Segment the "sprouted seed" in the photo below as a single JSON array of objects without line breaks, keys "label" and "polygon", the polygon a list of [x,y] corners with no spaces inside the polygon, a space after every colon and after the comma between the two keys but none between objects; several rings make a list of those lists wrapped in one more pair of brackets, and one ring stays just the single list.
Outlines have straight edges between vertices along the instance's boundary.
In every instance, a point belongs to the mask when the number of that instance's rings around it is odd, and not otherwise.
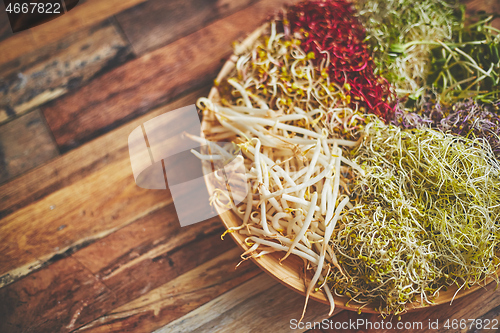
[{"label": "sprouted seed", "polygon": [[463,9],[456,0],[426,0],[422,1],[394,0],[363,0],[356,2],[359,17],[367,29],[367,41],[371,43],[376,66],[376,73],[385,77],[393,84],[397,96],[409,107],[420,103],[425,96],[434,95],[444,102],[456,101],[465,98],[471,98],[492,103],[500,97],[500,39],[499,30],[490,25],[494,16],[467,18]]},{"label": "sprouted seed", "polygon": [[[448,108],[439,103],[429,104],[428,89],[445,89],[439,96],[458,96],[454,90],[463,88],[453,83],[428,85],[433,48],[442,47],[460,53],[458,45],[452,46],[457,21],[456,2],[426,0],[421,2],[368,0],[360,2],[358,18],[367,26],[367,37],[348,2],[328,0],[301,3],[288,9],[277,18],[253,33],[251,41],[236,45],[229,71],[214,84],[217,93],[213,99],[200,98],[196,104],[209,116],[210,130],[200,142],[208,141],[211,152],[195,153],[202,160],[226,161],[241,151],[249,189],[238,207],[222,190],[213,192],[211,203],[232,209],[242,224],[225,232],[245,235],[248,248],[241,259],[257,258],[279,250],[282,263],[292,254],[302,258],[311,272],[305,286],[306,298],[303,315],[312,292],[322,290],[330,303],[330,315],[334,309],[334,295],[346,295],[361,308],[373,303],[382,314],[401,314],[409,302],[432,304],[441,290],[453,284],[460,290],[494,277],[500,263],[498,256],[500,231],[497,222],[500,217],[500,167],[494,155],[499,149],[497,117],[475,102],[465,102]],[[425,106],[420,113],[408,113],[399,99],[409,97]],[[228,141],[231,153],[218,148],[211,142]],[[395,109],[398,115],[392,122],[405,128],[383,124],[393,118]],[[450,56],[465,67],[470,59],[463,60]],[[483,118],[480,123],[474,122],[469,113]],[[224,187],[224,177],[214,177],[220,186]],[[371,55],[367,42],[377,46]],[[386,77],[395,85],[390,89]],[[468,90],[478,92],[477,86]]]},{"label": "sprouted seed", "polygon": [[[431,87],[441,101],[455,101],[466,98],[471,98],[485,102],[493,102],[500,99],[500,31],[494,28],[490,24],[494,16],[492,15],[469,24],[463,23],[453,31],[453,41],[448,43],[437,41],[439,45],[432,48],[430,72],[426,84]],[[466,22],[464,17],[461,21]]]},{"label": "sprouted seed", "polygon": [[411,302],[431,304],[445,286],[455,284],[461,289],[483,282],[487,276],[494,277],[500,263],[497,253],[500,239],[500,164],[495,158],[487,141],[480,139],[469,139],[426,128],[407,130],[391,125],[385,125],[379,120],[371,118],[365,129],[365,138],[359,148],[353,151],[353,162],[362,166],[367,175],[355,179],[351,196],[354,206],[339,222],[334,234],[336,255],[343,272],[333,270],[327,280],[333,284],[335,292],[352,295],[352,302],[376,304],[383,314],[404,312],[406,303]]},{"label": "sprouted seed", "polygon": [[[280,22],[272,21],[269,28],[269,34],[257,39],[250,49],[245,51],[239,56],[234,69],[218,86],[222,104],[249,115],[266,113],[287,116],[281,121],[289,121],[305,129],[318,131],[322,127],[327,127],[330,132],[335,133],[337,137],[352,138],[353,134],[348,133],[357,130],[362,121],[361,113],[349,108],[350,100],[349,90],[347,86],[338,84],[330,79],[326,71],[328,64],[325,60],[320,66],[315,66],[311,57],[302,49],[300,40],[295,38],[286,38],[283,32],[278,32]],[[265,134],[257,131],[259,138],[265,140]]]},{"label": "sprouted seed", "polygon": [[[291,117],[287,114],[266,108],[256,109],[249,107],[242,109],[236,105],[230,106],[217,105],[205,98],[200,98],[197,105],[205,111],[213,112],[219,123],[212,128],[217,137],[225,129],[241,151],[249,182],[249,193],[241,206],[237,207],[227,202],[227,198],[214,197],[214,204],[225,206],[231,206],[236,215],[242,219],[241,226],[229,230],[231,233],[237,231],[249,237],[245,240],[251,249],[244,254],[243,258],[257,257],[275,251],[284,251],[283,262],[291,253],[309,261],[315,274],[307,287],[307,299],[320,280],[331,304],[331,314],[335,305],[326,279],[327,272],[339,267],[332,245],[329,241],[337,222],[348,207],[353,207],[350,203],[346,184],[358,174],[364,174],[362,168],[345,157],[347,151],[359,143],[355,141],[333,138],[327,127],[314,126],[310,129],[305,129],[302,117]],[[253,99],[245,90],[241,90],[241,99]],[[212,156],[224,158],[213,151]],[[210,132],[206,138],[211,139]],[[267,110],[264,114],[261,110]]]},{"label": "sprouted seed", "polygon": [[285,31],[301,37],[301,46],[316,64],[325,64],[324,68],[333,82],[347,89],[352,102],[358,105],[361,112],[375,114],[385,120],[391,120],[393,113],[394,99],[389,83],[385,78],[374,73],[374,63],[367,43],[365,43],[366,35],[364,28],[356,17],[352,4],[344,0],[330,0],[326,1],[318,1],[302,2],[289,9],[284,15]]}]

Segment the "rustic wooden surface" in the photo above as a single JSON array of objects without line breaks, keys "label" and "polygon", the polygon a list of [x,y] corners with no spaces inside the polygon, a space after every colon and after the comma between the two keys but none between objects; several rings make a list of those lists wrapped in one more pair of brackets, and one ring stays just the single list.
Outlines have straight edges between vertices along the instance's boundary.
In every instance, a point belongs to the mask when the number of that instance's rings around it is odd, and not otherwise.
[{"label": "rustic wooden surface", "polygon": [[[213,80],[231,50],[231,42],[242,39],[282,5],[291,2],[284,0],[148,0],[80,0],[79,5],[62,17],[30,30],[14,34],[10,30],[2,1],[0,10],[0,332],[269,332],[308,331],[306,327],[294,331],[289,323],[300,317],[304,298],[276,282],[248,260],[238,265],[240,252],[230,237],[220,240],[224,229],[218,217],[191,226],[180,228],[169,190],[145,190],[135,185],[128,154],[127,138],[131,131],[146,121],[171,110],[194,103],[198,97],[206,96]],[[500,293],[491,285],[455,302],[403,315],[401,322],[423,322],[421,332],[428,332],[428,323],[439,319],[441,332],[446,319],[500,319]],[[340,323],[364,319],[372,322],[389,321],[396,327],[398,319],[339,310],[329,320]],[[327,320],[328,306],[311,301],[303,323]],[[498,0],[469,1],[468,8],[500,12]],[[316,326],[310,333],[336,332]],[[471,332],[493,331],[471,328]]]},{"label": "rustic wooden surface", "polygon": [[49,161],[58,155],[58,149],[47,127],[44,119],[39,110],[36,110],[14,120],[9,124],[0,125],[0,184],[22,173],[31,169],[41,163]]},{"label": "rustic wooden surface", "polygon": [[2,76],[0,83],[3,94],[0,97],[0,113],[0,121],[6,121],[77,89],[93,79],[131,59],[134,57],[128,42],[120,33],[119,29],[108,19],[95,26],[81,30],[56,42],[43,47],[35,52],[23,55],[7,63],[0,65],[0,72]]}]

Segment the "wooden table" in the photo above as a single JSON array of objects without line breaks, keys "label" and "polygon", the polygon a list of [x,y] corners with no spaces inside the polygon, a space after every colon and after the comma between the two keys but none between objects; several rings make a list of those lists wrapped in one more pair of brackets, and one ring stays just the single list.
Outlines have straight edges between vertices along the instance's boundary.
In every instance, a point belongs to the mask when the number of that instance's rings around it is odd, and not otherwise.
[{"label": "wooden table", "polygon": [[[279,6],[289,2],[284,0],[171,0],[81,0],[77,7],[59,19],[14,35],[9,28],[3,4],[0,8],[0,184],[0,332],[178,332],[273,332],[306,331],[307,327],[294,330],[294,321],[300,317],[304,298],[283,286],[261,271],[249,260],[238,266],[240,251],[229,237],[221,241],[223,227],[218,217],[183,229],[179,226],[169,190],[143,190],[134,183],[128,154],[127,137],[134,128],[160,114],[195,102],[198,97],[205,96],[224,60],[231,52],[231,42],[245,37]],[[400,323],[422,322],[422,328],[413,331],[428,331],[429,323],[438,320],[442,332],[446,319],[500,319],[500,293],[489,287],[449,304],[404,315]],[[331,323],[347,323],[362,319],[372,323],[390,320],[376,316],[336,310]],[[310,301],[304,323],[327,319],[328,306]],[[500,11],[498,0],[470,2],[469,7]],[[317,328],[309,332],[337,331]],[[347,331],[364,331],[351,325]],[[392,317],[391,322],[396,328],[398,321]]]}]

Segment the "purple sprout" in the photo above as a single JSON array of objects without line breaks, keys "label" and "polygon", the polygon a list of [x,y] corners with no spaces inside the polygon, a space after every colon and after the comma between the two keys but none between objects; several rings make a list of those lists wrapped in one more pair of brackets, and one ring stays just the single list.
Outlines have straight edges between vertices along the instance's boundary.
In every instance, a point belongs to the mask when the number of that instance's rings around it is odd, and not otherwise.
[{"label": "purple sprout", "polygon": [[498,114],[500,107],[500,101],[489,104],[480,103],[469,99],[452,105],[448,105],[437,102],[427,101],[419,112],[406,112],[399,105],[396,109],[396,116],[392,123],[405,129],[428,127],[441,130],[441,131],[471,138],[482,138],[489,142],[495,156],[500,160],[500,115]]}]

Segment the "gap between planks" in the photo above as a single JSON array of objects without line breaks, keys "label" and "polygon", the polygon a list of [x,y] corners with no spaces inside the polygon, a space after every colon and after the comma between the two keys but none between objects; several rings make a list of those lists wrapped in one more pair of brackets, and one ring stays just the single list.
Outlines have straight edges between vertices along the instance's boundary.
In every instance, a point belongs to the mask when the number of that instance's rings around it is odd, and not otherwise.
[{"label": "gap between planks", "polygon": [[[201,306],[184,316],[155,331],[155,333],[182,332],[216,332],[220,333],[245,332],[278,332],[289,331],[294,322],[299,320],[304,306],[305,297],[281,284],[267,274],[262,273],[251,280],[229,291],[217,298]],[[312,300],[308,304],[307,310],[303,322],[309,322],[319,321],[328,318],[329,306]],[[334,313],[340,313],[343,309],[337,309]]]},{"label": "gap between planks", "polygon": [[134,58],[131,48],[127,40],[118,32],[119,28],[108,19],[96,25],[71,34],[55,43],[45,46],[35,51],[18,57],[10,62],[0,66],[0,81],[3,90],[0,94],[0,123],[8,121],[20,115],[60,97],[85,85],[93,79]]},{"label": "gap between planks", "polygon": [[222,64],[221,61],[231,53],[231,42],[249,33],[259,25],[261,21],[290,1],[284,0],[267,0],[259,2],[209,25],[187,36],[129,62],[97,78],[74,94],[64,96],[42,110],[59,147],[63,151],[67,151],[99,135],[103,131],[117,126],[127,119],[134,118],[155,106],[178,96],[181,92],[210,84]]},{"label": "gap between planks", "polygon": [[127,138],[132,130],[144,122],[167,111],[191,104],[207,92],[206,88],[190,94],[158,109],[115,130],[12,181],[0,187],[0,223],[0,247],[4,254],[0,260],[0,287],[8,284],[44,266],[50,258],[60,255],[101,238],[130,223],[156,209],[163,207],[171,201],[169,192],[139,189],[134,181],[128,155]]},{"label": "gap between planks", "polygon": [[234,248],[195,268],[152,290],[130,302],[112,310],[105,315],[80,328],[77,332],[119,332],[133,330],[152,331],[178,318],[217,297],[227,291],[245,282],[260,273],[258,267],[249,261],[236,268],[236,264],[240,261],[241,249]]}]

